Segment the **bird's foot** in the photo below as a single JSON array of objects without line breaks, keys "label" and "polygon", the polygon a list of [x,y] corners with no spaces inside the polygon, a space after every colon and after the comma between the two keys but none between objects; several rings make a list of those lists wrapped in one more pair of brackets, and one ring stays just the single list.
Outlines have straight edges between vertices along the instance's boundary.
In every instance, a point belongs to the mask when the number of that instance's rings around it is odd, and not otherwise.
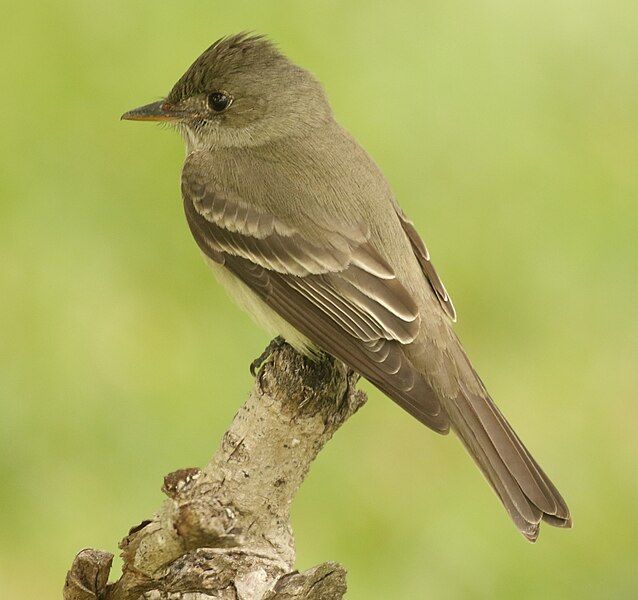
[{"label": "bird's foot", "polygon": [[277,336],[271,341],[259,357],[252,361],[250,365],[250,372],[253,377],[257,377],[263,366],[269,362],[274,352],[287,343],[282,336]]}]

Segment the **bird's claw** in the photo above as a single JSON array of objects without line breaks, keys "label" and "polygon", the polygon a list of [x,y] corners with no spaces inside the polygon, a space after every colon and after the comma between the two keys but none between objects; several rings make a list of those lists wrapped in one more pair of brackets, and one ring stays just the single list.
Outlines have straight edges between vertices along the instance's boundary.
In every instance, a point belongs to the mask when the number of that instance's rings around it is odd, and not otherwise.
[{"label": "bird's claw", "polygon": [[281,348],[286,343],[283,337],[278,336],[272,340],[264,350],[250,365],[250,372],[253,377],[256,377],[259,373],[264,365],[269,361],[275,351]]}]

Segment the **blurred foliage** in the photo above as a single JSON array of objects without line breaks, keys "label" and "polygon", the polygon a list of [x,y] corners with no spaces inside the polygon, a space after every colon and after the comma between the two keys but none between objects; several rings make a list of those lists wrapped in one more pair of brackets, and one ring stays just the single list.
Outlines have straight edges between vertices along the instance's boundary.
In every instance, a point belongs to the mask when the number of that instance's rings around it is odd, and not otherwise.
[{"label": "blurred foliage", "polygon": [[349,599],[426,598],[637,598],[638,586],[637,315],[638,231],[638,3],[629,0],[479,1],[327,1],[139,2],[79,0],[3,3],[1,192],[0,215],[0,596],[4,598],[56,598],[75,552],[86,545],[112,550],[125,531],[159,506],[161,477],[172,469],[204,463],[251,386],[247,366],[268,341],[225,297],[209,275],[184,223],[177,181],[184,149],[177,135],[154,126],[118,122],[121,112],[164,95],[197,54],[220,36],[249,28],[270,34],[293,59],[315,72],[326,86],[337,115],[379,162],[402,204],[422,232],[460,312],[459,332],[494,396],[569,501],[576,523],[572,532],[545,528],[537,545],[526,544],[457,442],[428,432],[374,390],[368,406],[342,430],[318,460],[293,509],[301,569],[331,558],[349,567]]}]

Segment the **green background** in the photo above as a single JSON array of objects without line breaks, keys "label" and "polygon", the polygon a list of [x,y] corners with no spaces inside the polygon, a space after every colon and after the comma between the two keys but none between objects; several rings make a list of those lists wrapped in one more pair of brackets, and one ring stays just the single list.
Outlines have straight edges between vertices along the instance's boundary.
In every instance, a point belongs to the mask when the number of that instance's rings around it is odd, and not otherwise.
[{"label": "green background", "polygon": [[227,299],[210,276],[184,224],[178,185],[183,146],[177,134],[156,126],[118,121],[121,112],[164,95],[195,57],[216,38],[248,28],[270,34],[291,58],[312,70],[324,82],[338,118],[375,157],[426,240],[460,314],[458,330],[494,397],[568,500],[576,522],[572,532],[545,527],[536,546],[519,536],[485,482],[454,439],[434,436],[374,390],[365,409],[347,424],[319,457],[293,508],[300,569],[333,559],[349,567],[349,599],[562,598],[638,598],[638,407],[638,287],[638,4],[634,1],[343,1],[175,2],[87,1],[4,3],[2,7],[0,190],[0,592],[1,598],[57,598],[74,553],[87,545],[116,552],[121,535],[160,506],[162,476],[177,468],[204,464],[252,384],[247,366],[268,341]]}]

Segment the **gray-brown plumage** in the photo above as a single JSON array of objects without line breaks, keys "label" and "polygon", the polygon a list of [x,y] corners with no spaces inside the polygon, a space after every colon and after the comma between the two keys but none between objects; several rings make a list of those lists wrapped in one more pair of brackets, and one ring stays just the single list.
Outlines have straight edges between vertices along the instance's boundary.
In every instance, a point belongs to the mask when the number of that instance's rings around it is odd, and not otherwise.
[{"label": "gray-brown plumage", "polygon": [[492,401],[451,327],[456,315],[449,296],[416,229],[398,205],[387,182],[371,158],[335,120],[322,88],[312,74],[288,61],[266,38],[242,34],[218,41],[203,53],[179,80],[166,99],[127,113],[123,118],[139,120],[167,120],[176,124],[186,141],[187,155],[182,174],[182,192],[187,222],[196,241],[223,286],[261,324],[305,352],[327,351],[359,372],[412,415],[439,433],[454,429],[525,537],[535,541],[541,520],[562,528],[571,526],[569,510],[553,484],[536,463]]}]

